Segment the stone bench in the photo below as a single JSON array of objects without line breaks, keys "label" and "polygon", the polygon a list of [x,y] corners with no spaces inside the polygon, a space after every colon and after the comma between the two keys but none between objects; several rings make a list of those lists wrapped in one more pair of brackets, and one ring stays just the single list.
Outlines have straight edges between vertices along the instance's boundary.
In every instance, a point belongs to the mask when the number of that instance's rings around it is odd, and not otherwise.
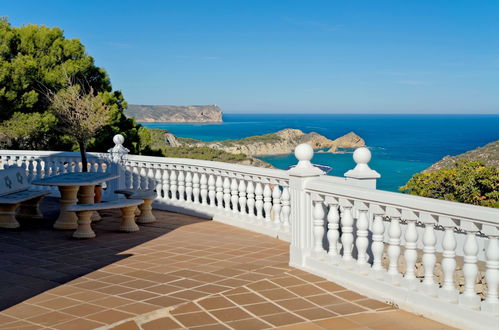
[{"label": "stone bench", "polygon": [[136,222],[140,224],[152,223],[156,221],[156,219],[152,213],[152,203],[157,196],[157,193],[153,190],[144,190],[124,189],[114,190],[118,194],[122,194],[128,199],[141,199],[145,202],[136,209],[135,213],[138,217]]},{"label": "stone bench", "polygon": [[32,187],[28,180],[25,169],[21,167],[11,167],[0,172],[0,228],[17,228],[20,226],[16,218],[16,209],[17,211],[17,216],[26,218],[41,219],[43,218],[39,208],[39,204],[42,198],[51,192],[29,189]]},{"label": "stone bench", "polygon": [[140,230],[136,223],[134,212],[138,205],[142,204],[144,201],[140,199],[122,199],[109,202],[90,204],[78,204],[67,207],[66,211],[71,212],[75,212],[78,218],[78,226],[72,237],[77,238],[93,238],[96,236],[91,227],[92,222],[91,218],[94,211],[114,209],[121,209],[122,215],[122,221],[119,230],[126,232],[134,232]]}]

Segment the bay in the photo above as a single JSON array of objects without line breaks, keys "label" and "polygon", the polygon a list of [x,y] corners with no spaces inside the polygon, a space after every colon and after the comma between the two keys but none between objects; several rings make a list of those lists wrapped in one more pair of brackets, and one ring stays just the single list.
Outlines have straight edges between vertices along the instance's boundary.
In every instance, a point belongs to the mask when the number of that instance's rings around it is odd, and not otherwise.
[{"label": "bay", "polygon": [[[456,155],[499,139],[499,115],[390,115],[308,114],[224,114],[222,123],[142,123],[145,127],[166,129],[177,136],[209,141],[243,138],[249,136],[272,133],[285,128],[293,128],[300,129],[306,133],[313,131],[332,139],[353,131],[363,138],[372,153],[371,167],[379,172],[382,176],[378,183],[378,189],[397,191],[413,174],[423,170],[446,155]],[[344,172],[355,166],[351,153],[341,154],[316,153],[312,162],[334,167],[330,175],[342,176]],[[297,162],[293,155],[274,155],[257,157],[278,168],[285,169]]]}]

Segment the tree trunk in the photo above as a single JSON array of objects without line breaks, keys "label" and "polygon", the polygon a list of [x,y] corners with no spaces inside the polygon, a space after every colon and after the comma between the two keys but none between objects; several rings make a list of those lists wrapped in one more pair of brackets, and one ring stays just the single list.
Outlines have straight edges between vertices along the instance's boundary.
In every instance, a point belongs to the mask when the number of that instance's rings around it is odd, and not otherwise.
[{"label": "tree trunk", "polygon": [[88,172],[88,167],[86,153],[86,144],[83,142],[78,142],[81,156],[82,164],[82,172]]}]

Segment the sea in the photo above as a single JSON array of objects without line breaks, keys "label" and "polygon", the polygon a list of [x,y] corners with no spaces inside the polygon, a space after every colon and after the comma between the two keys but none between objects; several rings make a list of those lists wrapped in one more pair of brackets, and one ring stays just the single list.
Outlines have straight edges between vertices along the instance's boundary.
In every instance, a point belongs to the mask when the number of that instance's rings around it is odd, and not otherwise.
[{"label": "sea", "polygon": [[[370,167],[382,174],[376,185],[378,189],[397,192],[413,175],[425,169],[445,156],[460,154],[499,139],[499,115],[377,115],[323,114],[223,114],[223,123],[142,123],[145,127],[166,129],[176,136],[208,141],[244,138],[250,136],[272,133],[285,128],[294,128],[307,132],[316,132],[333,140],[351,131],[363,137],[372,154]],[[334,169],[328,175],[341,176],[355,166],[352,156],[353,150],[338,154],[324,153],[315,153],[312,163],[330,166]],[[294,155],[273,155],[257,157],[278,168],[285,169],[297,162]]]}]

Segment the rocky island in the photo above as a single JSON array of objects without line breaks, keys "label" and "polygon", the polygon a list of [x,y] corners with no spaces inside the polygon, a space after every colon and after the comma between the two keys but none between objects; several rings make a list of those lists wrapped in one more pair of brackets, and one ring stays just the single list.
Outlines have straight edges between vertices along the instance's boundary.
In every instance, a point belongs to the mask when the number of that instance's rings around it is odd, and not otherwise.
[{"label": "rocky island", "polygon": [[218,106],[214,105],[181,106],[163,105],[128,105],[128,107],[125,111],[125,115],[130,118],[134,118],[137,122],[173,122],[186,123],[190,122],[194,123],[205,122],[222,122],[222,111]]}]

